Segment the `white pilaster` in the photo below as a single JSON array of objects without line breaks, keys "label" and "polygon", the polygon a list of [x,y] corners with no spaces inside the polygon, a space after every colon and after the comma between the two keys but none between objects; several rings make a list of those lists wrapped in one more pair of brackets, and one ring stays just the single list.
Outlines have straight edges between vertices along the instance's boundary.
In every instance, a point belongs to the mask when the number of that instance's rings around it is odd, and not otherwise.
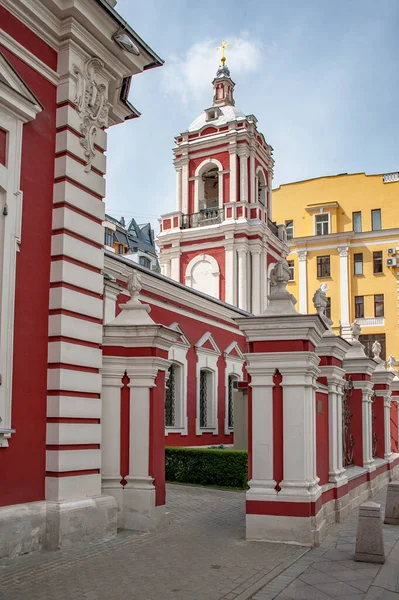
[{"label": "white pilaster", "polygon": [[170,265],[170,277],[174,280],[178,282],[180,282],[180,250],[179,248],[175,248],[171,251],[170,258],[171,256]]},{"label": "white pilaster", "polygon": [[342,330],[342,336],[346,339],[350,337],[350,333],[349,329],[350,325],[349,302],[349,290],[348,267],[348,256],[349,248],[347,247],[338,247],[338,251],[340,258],[340,309],[341,307],[340,318]]},{"label": "white pilaster", "polygon": [[240,166],[240,202],[248,202],[248,158],[246,154],[239,154]]},{"label": "white pilaster", "polygon": [[119,287],[115,282],[105,280],[104,290],[103,309],[103,319],[104,325],[116,317],[116,304],[117,298],[120,292]]},{"label": "white pilaster", "polygon": [[384,435],[385,439],[384,448],[384,458],[388,459],[392,456],[391,437],[391,429],[390,425],[391,415],[391,392],[388,390],[386,390],[384,396]]},{"label": "white pilaster", "polygon": [[182,161],[181,178],[181,188],[182,192],[181,193],[182,197],[181,204],[181,210],[183,214],[189,214],[189,198],[188,175],[189,177],[188,168],[188,159],[186,159]]},{"label": "white pilaster", "polygon": [[252,305],[251,310],[253,314],[257,315],[261,313],[261,254],[260,250],[251,250],[252,258]]},{"label": "white pilaster", "polygon": [[122,501],[123,488],[121,484],[120,461],[120,452],[121,398],[122,378],[123,374],[117,369],[113,373],[112,364],[116,362],[111,360],[107,357],[103,357],[102,417],[101,438],[102,438],[101,451],[102,473],[102,488],[103,492],[111,495],[117,500],[119,506]]},{"label": "white pilaster", "polygon": [[256,197],[255,176],[255,159],[253,155],[251,155],[250,158],[250,174],[249,172],[250,180],[250,197],[249,201],[252,203],[256,203]]},{"label": "white pilaster", "polygon": [[297,251],[299,266],[299,312],[306,314],[308,312],[307,305],[307,251],[303,250],[299,250]]},{"label": "white pilaster", "polygon": [[236,305],[237,298],[236,283],[236,251],[234,245],[234,238],[228,242],[226,242],[225,249],[225,301],[232,305]]},{"label": "white pilaster", "polygon": [[238,251],[238,307],[244,310],[247,310],[247,274],[246,270],[247,262],[247,249],[241,248]]},{"label": "white pilaster", "polygon": [[237,159],[236,148],[230,150],[230,197],[229,202],[237,202]]},{"label": "white pilaster", "polygon": [[[366,386],[362,386],[362,426],[363,448],[363,466],[368,469],[373,468],[374,462],[372,451],[372,390],[368,381]],[[355,387],[360,384],[355,383]]]},{"label": "white pilaster", "polygon": [[[343,466],[342,435],[343,435],[342,426],[342,409],[344,390],[343,385],[344,381],[342,376],[344,373],[343,369],[336,367],[333,369],[339,372],[329,374],[327,377],[328,389],[328,409],[329,431],[329,481],[335,483],[340,482],[343,478],[343,474],[345,470]],[[323,374],[323,367],[320,372]]]},{"label": "white pilaster", "polygon": [[178,211],[182,211],[182,168],[180,167],[176,169],[176,210]]}]

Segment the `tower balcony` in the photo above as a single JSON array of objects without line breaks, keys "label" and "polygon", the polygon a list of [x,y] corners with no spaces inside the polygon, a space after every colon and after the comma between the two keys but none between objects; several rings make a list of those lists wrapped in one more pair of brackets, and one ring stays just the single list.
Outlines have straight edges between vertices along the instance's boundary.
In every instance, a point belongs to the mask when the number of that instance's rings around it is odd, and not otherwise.
[{"label": "tower balcony", "polygon": [[217,205],[213,207],[202,208],[196,213],[187,214],[177,211],[163,215],[160,220],[160,233],[186,229],[193,229],[201,227],[216,225],[223,223],[230,223],[244,221],[254,221],[263,223],[279,240],[286,241],[285,225],[278,225],[269,219],[266,208],[261,204],[251,204],[247,202],[233,202],[224,204],[223,208],[219,208]]}]

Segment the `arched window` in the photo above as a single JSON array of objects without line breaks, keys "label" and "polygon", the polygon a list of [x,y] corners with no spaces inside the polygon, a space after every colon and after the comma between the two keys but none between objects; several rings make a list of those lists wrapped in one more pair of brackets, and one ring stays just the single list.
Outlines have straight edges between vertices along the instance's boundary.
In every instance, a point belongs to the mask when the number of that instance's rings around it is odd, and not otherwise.
[{"label": "arched window", "polygon": [[257,180],[257,196],[258,202],[262,204],[264,206],[266,206],[267,192],[267,184],[264,173],[263,172],[261,168],[258,168],[256,182]]},{"label": "arched window", "polygon": [[209,163],[201,173],[201,179],[199,203],[200,210],[215,208],[216,210],[219,206],[219,175],[218,168],[213,163]]},{"label": "arched window", "polygon": [[168,370],[168,378],[166,383],[165,402],[165,426],[171,428],[181,426],[181,414],[180,416],[181,406],[180,398],[181,392],[181,367],[175,363],[172,363]]},{"label": "arched window", "polygon": [[238,381],[238,376],[234,374],[229,374],[228,379],[228,407],[227,405],[228,413],[228,428],[233,430],[234,426],[234,403],[233,399],[234,387],[234,381]]},{"label": "arched window", "polygon": [[213,427],[213,374],[210,370],[202,369],[200,371],[199,408],[199,420],[201,428]]}]

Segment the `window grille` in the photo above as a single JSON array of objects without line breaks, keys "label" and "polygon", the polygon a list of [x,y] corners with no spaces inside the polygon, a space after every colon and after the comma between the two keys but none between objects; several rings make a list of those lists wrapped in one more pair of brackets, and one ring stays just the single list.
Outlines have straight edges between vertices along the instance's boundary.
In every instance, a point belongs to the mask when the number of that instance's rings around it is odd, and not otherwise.
[{"label": "window grille", "polygon": [[176,368],[173,364],[168,368],[169,375],[166,387],[165,400],[165,427],[174,427],[176,423]]},{"label": "window grille", "polygon": [[351,389],[346,389],[344,392],[342,408],[342,430],[343,452],[343,466],[346,467],[353,465],[354,457],[354,446],[355,444],[354,437],[351,431],[351,426],[352,414],[350,404]]},{"label": "window grille", "polygon": [[228,380],[228,425],[229,429],[233,429],[234,425],[234,414],[233,391],[233,383],[236,379],[237,378],[233,375],[229,375]]},{"label": "window grille", "polygon": [[200,427],[204,428],[208,426],[208,375],[207,371],[201,370],[200,373]]}]

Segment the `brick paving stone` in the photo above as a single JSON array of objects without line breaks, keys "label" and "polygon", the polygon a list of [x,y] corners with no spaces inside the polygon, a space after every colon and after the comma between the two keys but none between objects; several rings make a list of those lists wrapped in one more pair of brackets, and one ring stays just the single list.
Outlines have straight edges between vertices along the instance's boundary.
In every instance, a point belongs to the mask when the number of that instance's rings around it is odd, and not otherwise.
[{"label": "brick paving stone", "polygon": [[277,574],[305,552],[303,548],[281,544],[271,544],[245,541],[245,493],[185,486],[167,485],[167,524],[159,531],[141,535],[124,531],[110,540],[76,546],[72,549],[55,552],[43,552],[0,561],[0,590],[8,600],[235,600],[245,600],[267,582],[270,574]]}]

